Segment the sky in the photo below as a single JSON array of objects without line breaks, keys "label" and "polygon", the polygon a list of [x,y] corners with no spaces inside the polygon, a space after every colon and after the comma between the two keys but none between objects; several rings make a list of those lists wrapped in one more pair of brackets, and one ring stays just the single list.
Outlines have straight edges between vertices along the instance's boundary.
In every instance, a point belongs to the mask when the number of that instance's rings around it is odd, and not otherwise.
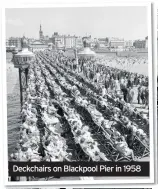
[{"label": "sky", "polygon": [[147,7],[128,7],[122,7],[91,7],[57,8],[18,8],[6,9],[6,38],[12,37],[22,37],[24,34],[26,37],[37,38],[39,37],[39,28],[41,23],[44,35],[47,35],[51,37],[54,32],[58,32],[60,34],[82,36],[90,35],[94,38],[105,37],[115,37],[124,38],[125,40],[129,40],[144,39],[148,35],[147,14]]}]

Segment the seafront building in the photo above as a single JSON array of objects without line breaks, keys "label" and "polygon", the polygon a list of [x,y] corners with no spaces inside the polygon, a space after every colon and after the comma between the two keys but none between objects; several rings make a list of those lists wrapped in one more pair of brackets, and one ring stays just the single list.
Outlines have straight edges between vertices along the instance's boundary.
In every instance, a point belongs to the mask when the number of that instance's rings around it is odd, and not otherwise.
[{"label": "seafront building", "polygon": [[72,48],[76,47],[76,38],[78,37],[74,36],[66,35],[68,36],[64,36],[65,40],[65,48],[67,49],[68,48]]},{"label": "seafront building", "polygon": [[13,46],[17,48],[19,50],[21,50],[21,38],[17,37],[10,37],[6,42],[6,46]]},{"label": "seafront building", "polygon": [[133,47],[133,41],[131,40],[126,40],[124,45],[126,48],[130,48]]},{"label": "seafront building", "polygon": [[98,42],[100,46],[101,47],[105,47],[109,46],[109,38],[98,38]]},{"label": "seafront building", "polygon": [[116,48],[121,47],[119,48],[124,48],[125,44],[125,43],[124,39],[118,38],[109,38],[109,47],[112,48]]},{"label": "seafront building", "polygon": [[79,48],[77,47],[81,48],[82,44],[82,40],[80,39],[83,39],[74,35],[73,36],[71,35],[62,35],[57,33],[59,32],[54,32],[54,33],[50,39],[48,35],[46,36],[44,36],[44,34],[42,30],[42,26],[40,24],[39,37],[39,41],[41,41],[41,44],[39,45],[42,45],[42,43],[46,45],[50,44],[51,43],[56,47],[54,48],[60,49],[64,49]]},{"label": "seafront building", "polygon": [[[43,30],[42,31],[42,26],[40,23],[39,32],[39,38],[37,39],[31,38],[27,38],[29,47],[32,51],[37,50],[43,50],[48,48],[65,50],[68,49],[83,49],[83,37],[79,36],[71,35],[67,35],[59,34],[58,32],[54,32],[52,36],[50,38],[47,34],[45,37]],[[129,40],[125,40],[122,38],[110,37],[112,38],[107,37],[97,38],[93,38],[89,35],[90,45],[90,49],[94,49],[98,52],[106,52],[113,51],[111,52],[127,51],[131,51],[136,50],[141,51],[148,48],[148,37],[142,40],[134,40],[136,41]],[[21,38],[17,37],[10,37],[10,38],[6,40],[6,49],[9,49],[16,48],[21,51]]]},{"label": "seafront building", "polygon": [[81,38],[80,36],[76,38],[76,48],[78,49],[83,48],[83,44],[82,37]]},{"label": "seafront building", "polygon": [[59,35],[58,32],[54,32],[54,35],[53,33],[51,40],[52,38],[52,43],[54,44],[56,48],[64,48],[65,44],[65,42],[64,35]]},{"label": "seafront building", "polygon": [[48,45],[47,44],[42,42],[43,41],[37,40],[36,40],[30,44],[29,45],[29,49],[34,52],[35,51],[40,51],[41,50],[42,51],[48,48]]},{"label": "seafront building", "polygon": [[81,41],[82,40],[78,39],[78,37],[74,35],[75,36],[67,35],[61,35],[57,33],[59,32],[54,32],[54,34],[52,36],[52,43],[56,46],[54,47],[61,49],[59,48],[64,49],[64,48],[67,49],[74,48],[81,45]]}]

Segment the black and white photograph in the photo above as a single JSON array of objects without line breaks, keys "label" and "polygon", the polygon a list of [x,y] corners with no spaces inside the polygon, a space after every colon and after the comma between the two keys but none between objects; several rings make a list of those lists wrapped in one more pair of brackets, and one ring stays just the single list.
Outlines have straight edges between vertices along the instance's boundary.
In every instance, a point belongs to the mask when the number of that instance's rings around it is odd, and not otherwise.
[{"label": "black and white photograph", "polygon": [[[151,154],[153,154],[150,141],[153,140],[153,131],[152,88],[152,84],[151,69],[152,65],[151,48],[151,29],[150,6],[123,5],[115,6],[48,7],[40,8],[5,8],[5,40],[6,62],[5,66],[6,72],[6,104],[7,108],[6,113],[7,151],[6,162],[77,162],[118,162],[147,162],[151,163]],[[69,177],[55,176],[49,177],[47,176],[40,178],[34,176],[24,177],[25,176],[17,177],[8,176],[9,182],[16,181],[85,180],[95,180],[106,179],[106,177]]]}]

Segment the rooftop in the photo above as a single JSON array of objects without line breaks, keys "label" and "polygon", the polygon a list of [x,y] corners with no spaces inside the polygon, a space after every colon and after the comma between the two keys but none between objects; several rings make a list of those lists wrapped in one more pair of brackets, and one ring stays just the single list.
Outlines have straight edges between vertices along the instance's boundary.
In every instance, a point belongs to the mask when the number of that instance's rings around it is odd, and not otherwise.
[{"label": "rooftop", "polygon": [[32,41],[31,46],[32,44],[37,45],[44,45],[44,43],[39,40],[37,40],[33,42]]}]

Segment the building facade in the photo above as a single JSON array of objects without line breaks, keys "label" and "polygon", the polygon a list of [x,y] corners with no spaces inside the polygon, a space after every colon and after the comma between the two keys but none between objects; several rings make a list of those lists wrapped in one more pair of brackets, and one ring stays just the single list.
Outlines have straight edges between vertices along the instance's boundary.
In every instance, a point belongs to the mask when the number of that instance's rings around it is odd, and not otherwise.
[{"label": "building facade", "polygon": [[98,38],[98,42],[100,46],[105,46],[105,47],[109,46],[109,39],[107,38]]},{"label": "building facade", "polygon": [[124,39],[116,38],[112,38],[110,39],[109,40],[109,47],[114,48],[120,48],[118,47],[124,48],[125,44],[125,43]]},{"label": "building facade", "polygon": [[64,48],[65,44],[65,42],[64,35],[59,35],[58,32],[54,32],[54,35],[53,33],[51,40],[52,38],[52,42],[56,48]]},{"label": "building facade", "polygon": [[125,41],[125,47],[133,47],[133,41],[132,40],[129,40]]},{"label": "building facade", "polygon": [[76,48],[78,49],[83,48],[83,42],[81,37],[77,37],[76,40]]},{"label": "building facade", "polygon": [[69,36],[65,36],[65,48],[75,48],[76,46],[76,39],[77,37],[76,36],[72,36],[68,35]]},{"label": "building facade", "polygon": [[64,48],[72,48],[76,47],[77,43],[77,38],[76,36],[64,35],[59,35],[58,32],[54,32],[54,35],[53,33],[51,40],[52,38],[52,42],[55,46],[55,47],[60,49],[61,47],[61,49]]},{"label": "building facade", "polygon": [[29,45],[29,49],[34,52],[35,51],[42,51],[46,49],[48,49],[48,45],[44,43],[39,40],[37,40],[33,42]]},{"label": "building facade", "polygon": [[14,37],[10,37],[7,42],[7,46],[15,46],[15,47],[19,49],[17,50],[21,50],[21,38]]}]

